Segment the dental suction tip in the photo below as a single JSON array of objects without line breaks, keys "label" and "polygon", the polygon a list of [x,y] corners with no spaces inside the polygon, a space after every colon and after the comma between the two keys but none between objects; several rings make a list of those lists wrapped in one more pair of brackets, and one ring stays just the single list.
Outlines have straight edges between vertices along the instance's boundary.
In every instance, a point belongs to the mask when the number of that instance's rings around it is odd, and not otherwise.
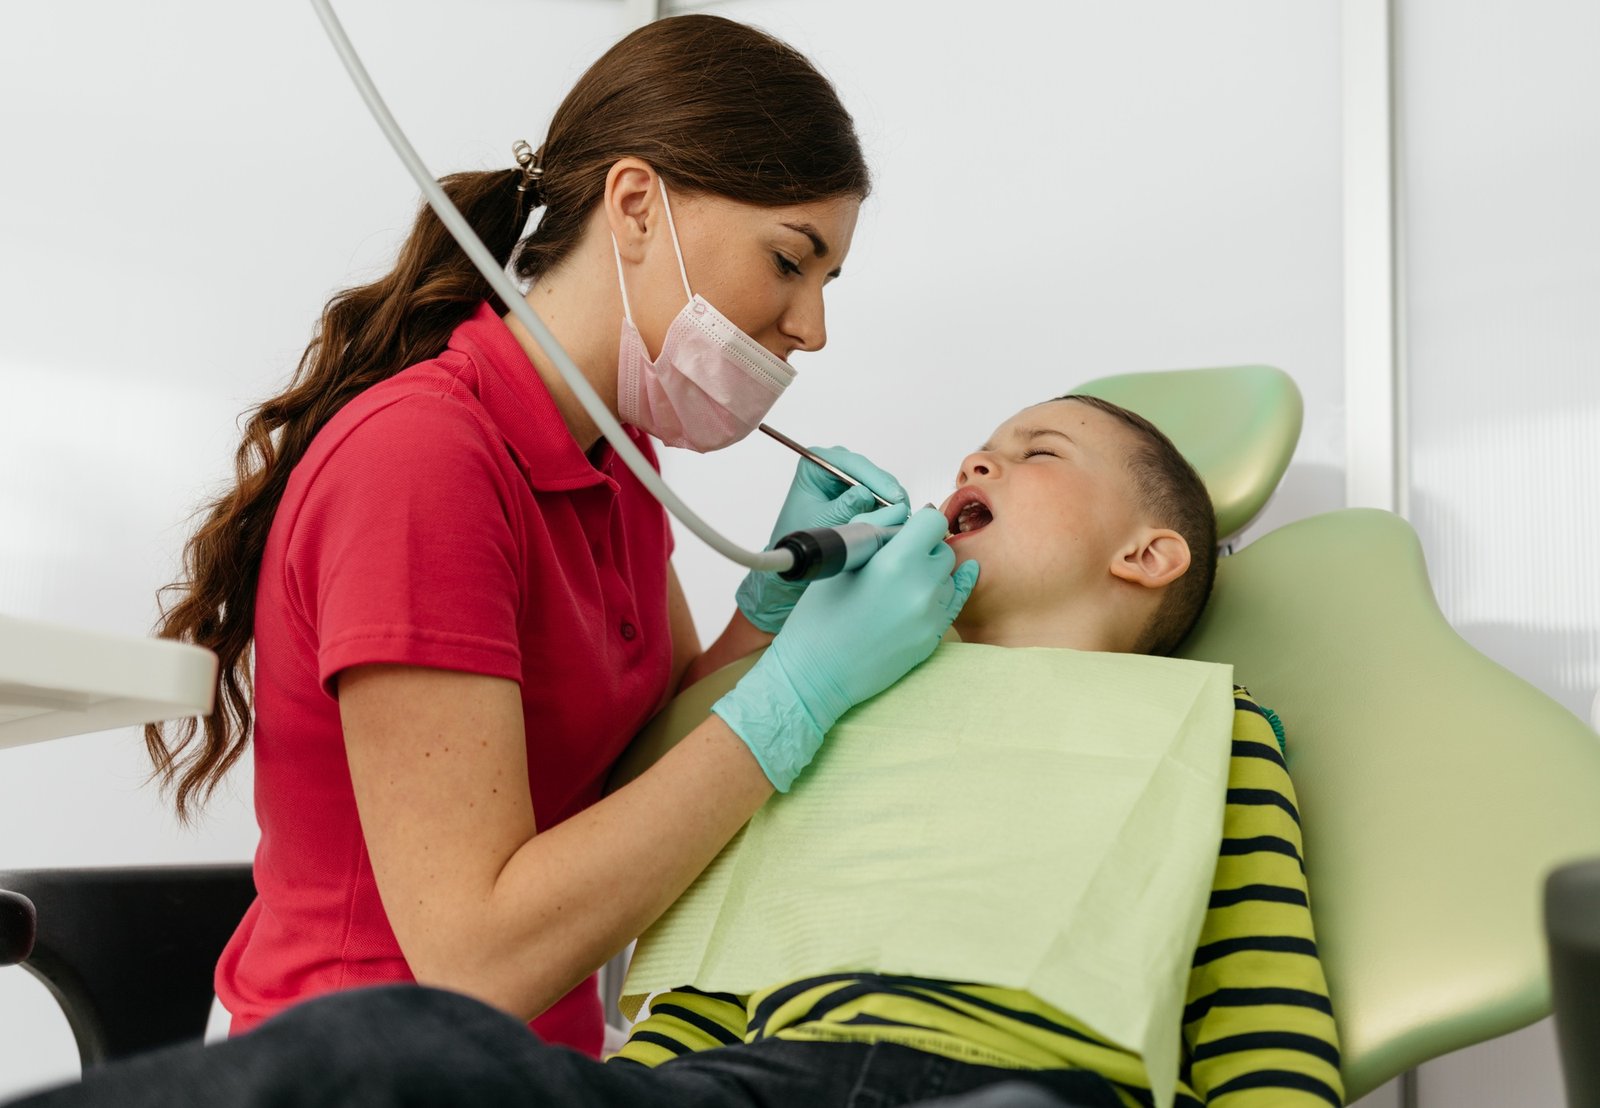
[{"label": "dental suction tip", "polygon": [[758,429],[776,441],[850,485],[863,487],[872,495],[880,507],[891,507],[892,502],[884,498],[869,486],[830,463],[799,443],[773,428],[765,423],[760,423]]}]

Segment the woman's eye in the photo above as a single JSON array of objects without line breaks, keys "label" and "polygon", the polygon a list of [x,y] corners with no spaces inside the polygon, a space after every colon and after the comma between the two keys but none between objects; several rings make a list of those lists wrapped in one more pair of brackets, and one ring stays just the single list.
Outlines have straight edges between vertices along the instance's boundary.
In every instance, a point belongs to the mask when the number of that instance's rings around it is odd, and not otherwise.
[{"label": "woman's eye", "polygon": [[802,272],[800,266],[781,253],[775,252],[773,256],[779,272],[788,275],[798,275]]}]

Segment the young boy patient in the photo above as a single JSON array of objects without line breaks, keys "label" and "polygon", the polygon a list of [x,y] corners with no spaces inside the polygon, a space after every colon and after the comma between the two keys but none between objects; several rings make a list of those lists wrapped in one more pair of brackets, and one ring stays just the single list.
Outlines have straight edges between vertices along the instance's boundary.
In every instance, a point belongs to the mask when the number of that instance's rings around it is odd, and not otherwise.
[{"label": "young boy patient", "polygon": [[[313,1001],[226,1045],[126,1064],[119,1073],[61,1093],[59,1103],[200,1103],[184,1096],[205,1087],[230,1104],[290,1103],[313,1094],[317,1103],[503,1104],[511,1089],[528,1104],[833,1105],[863,1108],[919,1103],[968,1106],[1150,1105],[1150,1081],[1140,1058],[1023,990],[865,972],[789,981],[743,997],[682,989],[656,995],[618,1054],[605,1064],[531,1039],[520,1021],[462,996],[410,987],[360,990]],[[1030,407],[1010,419],[962,463],[944,509],[957,559],[978,561],[981,575],[954,627],[966,643],[1168,655],[1186,637],[1206,603],[1214,574],[1215,522],[1205,487],[1170,442],[1144,419],[1097,399],[1071,396]],[[1296,806],[1275,719],[1236,687],[1223,837],[1182,1013],[1183,1056],[1176,1103],[1228,1107],[1341,1104],[1337,1035],[1312,930]]]},{"label": "young boy patient", "polygon": [[[954,493],[943,503],[957,559],[979,561],[980,579],[954,625],[964,643],[1169,655],[1190,631],[1205,605],[1214,575],[1216,538],[1212,505],[1197,475],[1167,439],[1143,418],[1097,398],[1071,397],[1033,406],[1012,417],[960,465]],[[1190,974],[1183,1023],[1184,1063],[1177,1104],[1277,1105],[1342,1103],[1336,1030],[1312,931],[1296,806],[1275,718],[1236,686],[1233,743],[1221,848],[1203,929]],[[847,974],[783,983],[745,998],[681,990],[658,996],[611,1064],[658,1065],[707,1048],[766,1040],[905,1044],[965,1062],[1029,1070],[1069,1068],[1101,1075],[1123,1105],[1150,1103],[1149,1083],[1140,1060],[1023,991],[867,974]]]}]

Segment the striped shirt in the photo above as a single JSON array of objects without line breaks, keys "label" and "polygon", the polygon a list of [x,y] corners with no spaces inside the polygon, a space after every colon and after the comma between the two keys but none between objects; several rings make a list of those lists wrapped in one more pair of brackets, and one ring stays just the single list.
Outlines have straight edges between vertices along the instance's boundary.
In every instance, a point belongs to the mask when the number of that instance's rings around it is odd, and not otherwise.
[{"label": "striped shirt", "polygon": [[[1337,1034],[1312,927],[1297,805],[1276,717],[1236,686],[1233,738],[1221,846],[1209,903],[1189,976],[1182,1032],[1184,1052],[1176,1101],[1178,1106],[1339,1106],[1343,1101]],[[1013,1068],[1072,1068],[1092,1070],[1108,1079],[1127,1106],[1152,1105],[1148,1076],[1139,1058],[1027,992],[969,983],[855,972],[791,982],[743,997],[684,988],[653,996],[648,1014],[613,1060],[653,1066],[689,1052],[772,1038],[794,1041],[891,1042],[975,1064]]]}]

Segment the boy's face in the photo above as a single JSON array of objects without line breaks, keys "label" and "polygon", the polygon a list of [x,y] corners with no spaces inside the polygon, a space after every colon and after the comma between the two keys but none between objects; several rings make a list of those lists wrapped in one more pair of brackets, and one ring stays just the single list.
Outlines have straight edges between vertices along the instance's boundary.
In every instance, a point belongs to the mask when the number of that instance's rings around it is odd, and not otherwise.
[{"label": "boy's face", "polygon": [[1052,401],[1025,409],[1001,425],[982,448],[964,459],[956,478],[956,491],[941,505],[953,532],[947,540],[960,561],[977,560],[981,568],[978,584],[955,626],[977,625],[1021,611],[1043,611],[1096,599],[1095,590],[1110,590],[1116,583],[1108,568],[1118,552],[1139,530],[1141,519],[1124,458],[1137,441],[1133,431],[1108,414],[1076,401]]}]

